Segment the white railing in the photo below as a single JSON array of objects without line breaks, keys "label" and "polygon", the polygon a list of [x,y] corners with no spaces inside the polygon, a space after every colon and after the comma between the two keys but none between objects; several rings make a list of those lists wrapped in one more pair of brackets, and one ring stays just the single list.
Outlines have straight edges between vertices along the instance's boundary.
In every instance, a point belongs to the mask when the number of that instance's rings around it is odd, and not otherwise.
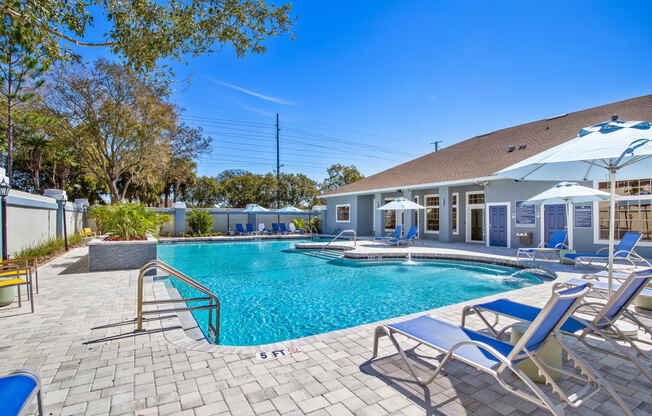
[{"label": "white railing", "polygon": [[357,247],[357,235],[355,230],[353,229],[348,229],[340,232],[322,248],[322,250],[326,250],[330,245],[344,234],[347,233],[352,233],[353,237],[354,247]]}]

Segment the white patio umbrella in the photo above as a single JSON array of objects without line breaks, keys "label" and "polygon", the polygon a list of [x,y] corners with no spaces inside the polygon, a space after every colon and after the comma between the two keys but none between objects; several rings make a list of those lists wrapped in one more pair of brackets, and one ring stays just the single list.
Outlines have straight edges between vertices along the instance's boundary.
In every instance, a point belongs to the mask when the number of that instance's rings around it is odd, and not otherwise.
[{"label": "white patio umbrella", "polygon": [[269,210],[257,204],[248,204],[243,212],[250,213],[269,212]]},{"label": "white patio umbrella", "polygon": [[619,121],[615,115],[611,121],[603,122],[580,130],[577,137],[499,171],[495,175],[525,180],[605,180],[607,171],[610,184],[609,258],[608,264],[609,278],[609,292],[611,295],[612,283],[614,238],[615,230],[615,191],[616,173],[621,178],[638,178],[652,175],[652,143],[652,128],[648,121]]},{"label": "white patio umbrella", "polygon": [[407,199],[402,197],[400,197],[382,206],[377,208],[378,210],[387,211],[399,211],[414,210],[425,209],[425,207]]},{"label": "white patio umbrella", "polygon": [[562,203],[566,205],[567,224],[569,249],[573,250],[573,225],[572,204],[579,203],[590,202],[610,199],[610,194],[596,189],[580,185],[575,182],[561,182],[551,188],[528,199],[527,202],[536,203]]},{"label": "white patio umbrella", "polygon": [[277,222],[281,223],[280,222],[280,215],[278,214],[290,214],[303,213],[304,211],[291,205],[288,205],[278,210],[277,215]]}]

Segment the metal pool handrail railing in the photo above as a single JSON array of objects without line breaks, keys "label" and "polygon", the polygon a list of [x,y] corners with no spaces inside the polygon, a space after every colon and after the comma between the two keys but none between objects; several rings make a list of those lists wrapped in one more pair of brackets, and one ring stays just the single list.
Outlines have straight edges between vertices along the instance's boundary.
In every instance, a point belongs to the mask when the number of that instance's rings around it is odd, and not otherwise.
[{"label": "metal pool handrail railing", "polygon": [[357,235],[355,230],[353,229],[348,229],[340,232],[330,241],[322,248],[322,250],[326,250],[330,245],[345,233],[353,233],[354,248],[355,247],[357,247]]},{"label": "metal pool handrail railing", "polygon": [[[208,330],[215,334],[215,343],[219,342],[220,326],[220,302],[217,296],[212,293],[208,288],[189,277],[178,270],[161,261],[156,259],[149,262],[142,266],[139,270],[138,283],[137,316],[137,331],[142,331],[143,314],[157,314],[175,312],[201,310],[209,309]],[[173,277],[206,295],[206,297],[202,297],[185,299],[175,299],[143,301],[143,280],[146,273],[153,270],[161,270]],[[185,302],[199,302],[201,301],[209,301],[208,305],[190,306],[177,308],[143,311],[143,305],[162,304]],[[213,309],[215,309],[215,321],[213,322]]]}]

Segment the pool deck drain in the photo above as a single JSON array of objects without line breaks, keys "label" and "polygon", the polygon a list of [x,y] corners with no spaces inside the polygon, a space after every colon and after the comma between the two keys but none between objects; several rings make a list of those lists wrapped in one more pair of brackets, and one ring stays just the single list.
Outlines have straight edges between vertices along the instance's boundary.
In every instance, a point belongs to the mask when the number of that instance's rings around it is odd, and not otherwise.
[{"label": "pool deck drain", "polygon": [[[31,368],[42,374],[47,414],[60,415],[300,415],[330,416],[339,415],[417,415],[436,414],[500,415],[547,414],[535,406],[503,390],[493,379],[459,363],[449,365],[446,372],[425,389],[403,381],[407,373],[388,340],[381,340],[381,355],[390,355],[369,365],[375,323],[265,346],[249,347],[216,346],[187,335],[181,328],[178,318],[146,321],[145,327],[149,332],[135,336],[133,324],[127,322],[135,317],[137,271],[82,273],[63,273],[85,257],[88,249],[78,248],[40,269],[40,294],[36,296],[36,314],[30,314],[26,304],[19,310],[15,303],[0,310],[0,375],[17,368]],[[591,351],[569,341],[571,347],[601,372],[614,386],[636,415],[652,414],[652,386],[632,364]],[[488,297],[481,300],[504,297],[540,306],[547,300],[552,283],[546,283]],[[600,392],[579,409],[567,409],[567,414],[621,414],[606,395]],[[412,315],[427,314],[458,325],[463,305],[481,301],[477,299]],[[298,346],[299,352],[272,360],[259,360],[256,352]],[[402,248],[398,250],[457,250],[472,255],[487,255],[488,249],[474,246],[458,247]],[[579,275],[573,268],[543,261],[543,267],[557,271],[560,281]],[[147,279],[145,298],[170,295],[164,285]],[[433,361],[427,356],[419,368],[425,370]],[[494,255],[509,257],[506,250],[495,250]],[[398,317],[383,322],[399,321],[407,317]],[[470,323],[480,326],[477,318]]]}]

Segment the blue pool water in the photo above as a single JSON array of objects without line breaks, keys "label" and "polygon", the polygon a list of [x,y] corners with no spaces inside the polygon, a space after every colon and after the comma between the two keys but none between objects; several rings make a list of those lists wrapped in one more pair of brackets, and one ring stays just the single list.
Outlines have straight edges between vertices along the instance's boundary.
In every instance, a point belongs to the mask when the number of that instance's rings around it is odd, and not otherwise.
[{"label": "blue pool water", "polygon": [[[221,302],[221,331],[219,343],[226,345],[255,345],[282,341],[354,326],[421,311],[540,283],[535,276],[509,277],[516,269],[492,265],[444,261],[431,261],[405,266],[402,261],[365,264],[357,261],[319,259],[294,248],[295,241],[273,241],[158,244],[159,258],[205,285],[218,296]],[[198,295],[194,290],[171,279],[173,284],[186,299]],[[195,311],[193,315],[206,334],[208,311]]]}]

